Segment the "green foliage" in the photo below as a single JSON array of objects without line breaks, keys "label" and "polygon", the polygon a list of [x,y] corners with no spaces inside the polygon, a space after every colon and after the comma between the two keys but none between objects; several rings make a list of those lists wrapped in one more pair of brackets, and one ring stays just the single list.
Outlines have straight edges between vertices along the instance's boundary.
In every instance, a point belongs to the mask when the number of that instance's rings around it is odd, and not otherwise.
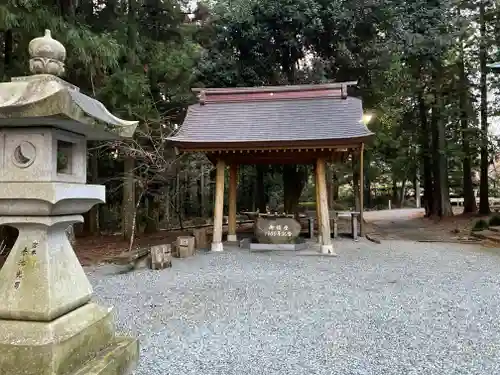
[{"label": "green foliage", "polygon": [[[316,210],[316,202],[299,202],[299,207],[304,210]],[[341,202],[334,202],[334,203],[333,207],[329,207],[329,209],[336,211],[345,211],[349,210],[349,207]]]},{"label": "green foliage", "polygon": [[[28,67],[27,45],[32,38],[43,34],[43,28],[51,29],[53,36],[64,44],[67,50],[67,80],[99,99],[116,115],[142,121],[136,142],[144,151],[166,155],[164,164],[174,159],[163,139],[182,122],[187,106],[195,101],[191,86],[229,87],[311,83],[353,80],[359,81],[355,94],[362,97],[365,111],[375,115],[368,126],[376,134],[373,143],[367,146],[365,156],[365,187],[387,191],[405,181],[424,180],[423,158],[433,153],[430,135],[424,136],[422,114],[430,125],[432,115],[434,131],[440,124],[444,129],[445,147],[437,153],[446,155],[445,175],[453,191],[461,195],[464,175],[462,165],[464,157],[470,157],[473,170],[477,171],[480,134],[478,127],[478,103],[475,82],[478,75],[478,1],[413,1],[393,0],[373,2],[330,0],[221,0],[199,3],[193,13],[193,23],[186,19],[188,2],[183,0],[78,1],[4,0],[0,6],[0,38],[3,48],[0,73],[4,79],[26,75]],[[486,1],[487,46],[490,56],[500,58],[500,6],[492,1]],[[244,167],[241,186],[240,203],[249,209],[254,204],[255,174],[253,167]],[[99,173],[114,183],[123,167],[120,157],[116,160],[111,152],[101,152]],[[285,189],[278,166],[269,170],[265,180],[268,200],[280,201]],[[139,172],[161,174],[163,185],[172,186],[176,173],[168,173],[166,166],[152,166],[150,161],[143,160]],[[352,184],[352,169],[350,165],[335,166],[338,184]],[[372,206],[385,207],[388,197],[387,193],[372,199]],[[500,91],[500,76],[490,79],[492,92]],[[470,141],[469,155],[465,155],[462,139],[463,134]],[[313,199],[312,190],[306,186],[302,200]],[[497,152],[496,139],[491,139],[489,153]],[[468,129],[463,129],[460,120],[465,111]],[[491,107],[493,113],[499,112],[497,100]],[[461,60],[466,73],[462,77]]]},{"label": "green foliage", "polygon": [[500,226],[500,215],[493,215],[489,220],[489,226]]},{"label": "green foliage", "polygon": [[487,229],[488,229],[489,225],[487,221],[483,219],[478,219],[474,224],[471,230],[472,231],[481,231]]}]

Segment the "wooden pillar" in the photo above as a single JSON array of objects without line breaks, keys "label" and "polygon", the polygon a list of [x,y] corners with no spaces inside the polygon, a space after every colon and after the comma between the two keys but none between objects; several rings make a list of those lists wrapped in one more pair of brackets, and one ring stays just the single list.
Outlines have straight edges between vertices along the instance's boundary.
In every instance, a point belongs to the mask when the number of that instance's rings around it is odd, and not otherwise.
[{"label": "wooden pillar", "polygon": [[236,227],[236,222],[237,200],[237,179],[238,167],[235,163],[230,165],[229,192],[229,201],[228,224],[228,233],[227,242],[237,242]]},{"label": "wooden pillar", "polygon": [[225,164],[223,160],[218,160],[216,166],[216,181],[214,211],[214,218],[213,239],[211,247],[211,251],[223,251],[222,238],[223,218],[224,184]]},{"label": "wooden pillar", "polygon": [[317,242],[321,244],[321,239],[322,235],[321,230],[321,209],[319,191],[318,175],[317,170],[317,166],[315,169],[315,182],[316,202],[316,221],[318,228]]},{"label": "wooden pillar", "polygon": [[[415,181],[415,185],[414,188],[415,192],[416,208],[421,208],[421,198],[420,193],[421,195],[420,186],[420,177],[418,169],[417,170]],[[474,196],[475,198],[475,195]]]},{"label": "wooden pillar", "polygon": [[331,238],[330,222],[329,218],[328,197],[327,189],[326,184],[326,163],[324,158],[318,158],[316,165],[316,170],[319,192],[319,200],[321,209],[320,214],[321,238],[320,249],[321,253],[330,254],[335,255]]},{"label": "wooden pillar", "polygon": [[359,162],[360,168],[359,174],[360,178],[359,186],[359,190],[360,198],[359,196],[360,206],[360,224],[359,222],[360,230],[360,236],[363,237],[364,235],[364,165],[363,167],[364,161],[364,143],[361,144],[360,155],[360,164]]}]

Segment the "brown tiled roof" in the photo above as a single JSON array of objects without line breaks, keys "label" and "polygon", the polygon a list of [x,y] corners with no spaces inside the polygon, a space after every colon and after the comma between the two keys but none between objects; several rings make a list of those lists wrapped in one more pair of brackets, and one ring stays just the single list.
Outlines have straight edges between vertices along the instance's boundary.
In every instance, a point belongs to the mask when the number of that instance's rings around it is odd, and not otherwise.
[{"label": "brown tiled roof", "polygon": [[310,141],[328,141],[370,138],[372,134],[361,121],[363,113],[361,100],[347,95],[346,86],[351,83],[340,84],[227,89],[198,89],[201,103],[190,106],[183,124],[175,135],[168,139],[179,144],[195,143],[200,144],[206,143],[215,144],[250,142],[254,143],[265,142]]}]

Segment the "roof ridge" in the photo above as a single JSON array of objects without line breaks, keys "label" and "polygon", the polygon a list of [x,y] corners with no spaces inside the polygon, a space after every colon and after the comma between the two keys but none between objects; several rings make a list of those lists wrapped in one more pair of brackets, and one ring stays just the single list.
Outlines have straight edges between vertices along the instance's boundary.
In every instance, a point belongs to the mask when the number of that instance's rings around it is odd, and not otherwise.
[{"label": "roof ridge", "polygon": [[339,89],[328,89],[300,91],[275,91],[257,92],[219,93],[212,95],[207,95],[205,91],[201,91],[198,96],[200,105],[203,105],[211,103],[226,103],[249,102],[276,102],[286,100],[306,100],[330,98],[333,99],[347,99],[348,95],[346,86]]},{"label": "roof ridge", "polygon": [[262,93],[275,92],[287,92],[327,90],[340,89],[346,88],[349,86],[357,85],[357,81],[348,81],[344,82],[340,82],[320,84],[291,85],[271,86],[245,87],[221,88],[193,88],[192,91],[196,93],[204,92],[207,95],[234,94]]},{"label": "roof ridge", "polygon": [[272,102],[295,101],[307,101],[327,99],[336,100],[345,100],[349,98],[354,98],[356,97],[349,96],[344,98],[339,96],[319,96],[315,97],[291,98],[260,99],[256,99],[250,100],[240,99],[218,100],[214,100],[206,99],[198,104],[202,105],[215,104],[225,104],[240,103],[245,102],[252,103],[256,102],[260,103],[265,102]]}]

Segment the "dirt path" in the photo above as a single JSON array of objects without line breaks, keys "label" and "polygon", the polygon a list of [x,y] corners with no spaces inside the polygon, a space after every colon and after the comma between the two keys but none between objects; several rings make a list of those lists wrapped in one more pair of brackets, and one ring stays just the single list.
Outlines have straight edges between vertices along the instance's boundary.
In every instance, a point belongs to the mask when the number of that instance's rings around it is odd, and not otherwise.
[{"label": "dirt path", "polygon": [[424,218],[424,209],[399,209],[365,212],[365,219],[369,231],[376,233],[381,239],[423,241],[454,241],[468,237],[471,225],[479,217],[473,216],[461,215],[461,206],[454,209],[456,216],[440,220],[436,220]]},{"label": "dirt path", "polygon": [[[130,244],[119,235],[112,235],[108,236],[102,236],[78,238],[74,247],[75,252],[82,265],[90,265],[105,262],[124,252],[128,251]],[[139,234],[136,238],[133,245],[133,249],[147,248],[156,245],[173,243],[179,236],[192,236],[192,229],[187,229],[183,231],[172,231],[164,230],[150,234]],[[237,228],[238,232],[251,230],[251,224],[238,224]],[[207,234],[210,243],[211,242],[212,228],[209,226]],[[227,226],[223,226],[223,237],[224,241],[227,233]]]},{"label": "dirt path", "polygon": [[[453,218],[437,221],[424,218],[424,209],[395,209],[393,210],[369,211],[364,214],[367,233],[376,233],[379,238],[391,240],[434,241],[454,241],[469,234],[471,223],[478,217],[466,217],[462,215],[458,215]],[[129,244],[119,236],[102,236],[98,237],[78,238],[75,251],[82,264],[86,265],[99,263],[115,256],[128,249]],[[190,235],[191,231],[162,231],[149,235],[139,235],[134,244],[134,248],[148,247],[153,245],[173,242],[179,235]],[[350,220],[339,220],[339,233],[350,232]],[[246,225],[238,227],[238,232],[251,230],[251,226]],[[460,214],[461,207],[455,213]]]},{"label": "dirt path", "polygon": [[[459,215],[461,208],[457,208],[455,217],[438,221],[423,218],[424,211],[420,209],[401,209],[374,211],[366,211],[364,216],[366,223],[366,233],[375,234],[379,239],[394,240],[431,241],[455,241],[460,238],[468,237],[472,223],[479,217]],[[98,237],[90,237],[78,238],[74,247],[76,254],[83,265],[98,264],[116,256],[129,248],[129,243],[120,236],[100,236]],[[140,234],[134,242],[134,248],[148,247],[154,245],[173,242],[178,236],[191,234],[190,230],[184,231],[162,231],[148,235]],[[339,220],[339,233],[350,233],[350,220]],[[237,231],[252,231],[251,226],[240,226]],[[0,256],[0,269],[5,258]]]}]

